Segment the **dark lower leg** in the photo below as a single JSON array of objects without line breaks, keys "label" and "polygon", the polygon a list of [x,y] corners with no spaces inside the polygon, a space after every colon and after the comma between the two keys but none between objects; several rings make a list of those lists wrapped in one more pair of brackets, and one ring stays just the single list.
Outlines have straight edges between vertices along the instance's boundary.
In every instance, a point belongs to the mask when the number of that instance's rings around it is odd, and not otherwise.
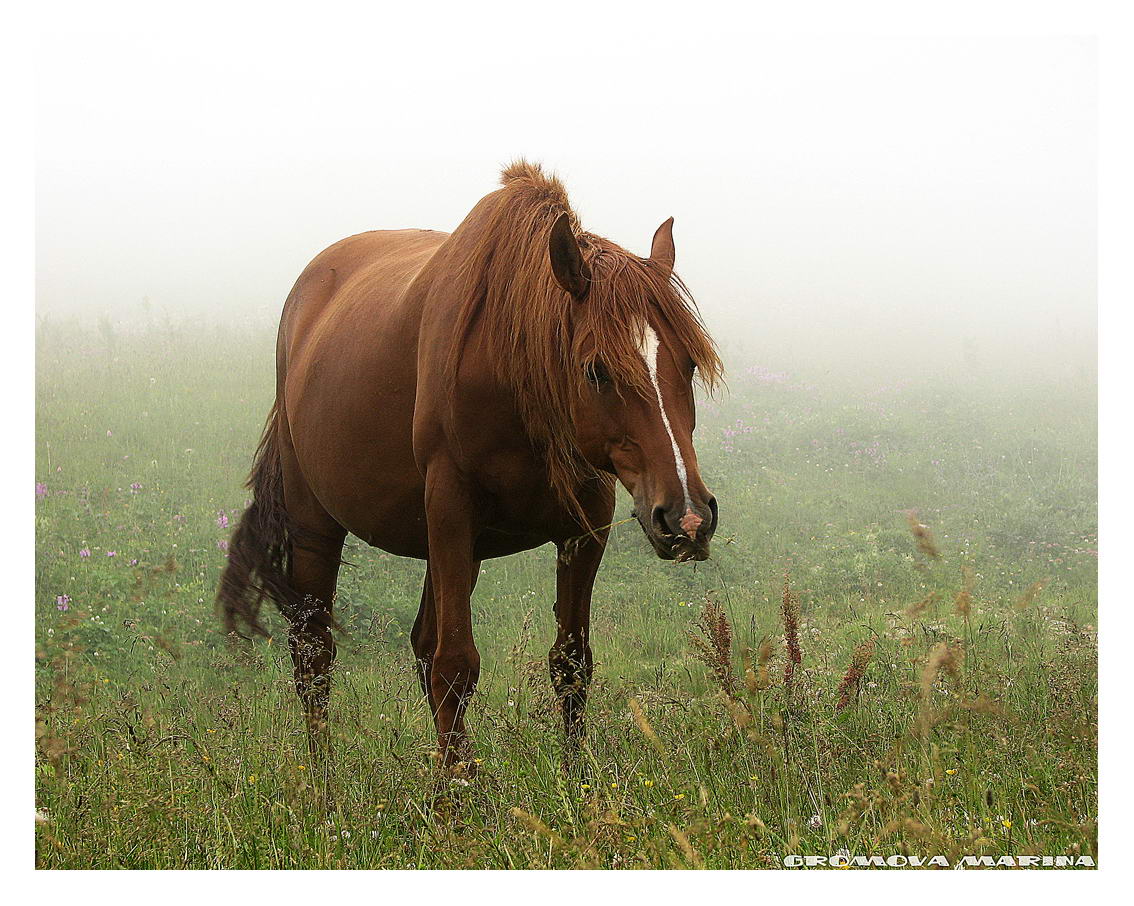
[{"label": "dark lower leg", "polygon": [[330,688],[330,679],[336,650],[330,626],[330,611],[321,607],[308,619],[295,622],[289,634],[289,646],[293,660],[296,689],[303,708],[312,757],[317,758],[328,750],[327,727],[327,716]]},{"label": "dark lower leg", "polygon": [[342,539],[329,539],[327,545],[298,547],[293,550],[291,565],[291,580],[293,588],[304,597],[290,617],[289,646],[293,662],[296,688],[304,713],[312,756],[317,757],[328,752],[327,716],[332,672],[336,650],[333,634],[332,603],[342,547]]},{"label": "dark lower leg", "polygon": [[[420,607],[411,634],[411,642],[418,668],[418,676],[423,695],[433,711],[431,683],[432,665],[437,646],[437,623],[435,599],[430,571],[427,564]],[[475,588],[480,570],[480,561],[474,561],[472,565],[470,584],[470,593]]]},{"label": "dark lower leg", "polygon": [[448,766],[472,760],[472,751],[468,739],[464,719],[466,710],[479,678],[480,657],[470,638],[468,644],[440,645],[432,664],[431,689],[442,764]]},{"label": "dark lower leg", "polygon": [[552,683],[561,707],[569,750],[580,742],[585,732],[583,718],[589,684],[593,673],[593,663],[589,640],[591,595],[594,581],[605,547],[605,533],[586,538],[583,542],[566,551],[561,550],[557,565],[557,597],[555,607],[557,630],[556,641],[549,653],[549,666]]},{"label": "dark lower leg", "polygon": [[580,741],[585,732],[583,718],[589,684],[594,670],[590,647],[586,642],[585,629],[578,627],[566,629],[561,625],[555,644],[549,652],[549,666],[552,683],[561,707],[565,731],[569,742]]}]

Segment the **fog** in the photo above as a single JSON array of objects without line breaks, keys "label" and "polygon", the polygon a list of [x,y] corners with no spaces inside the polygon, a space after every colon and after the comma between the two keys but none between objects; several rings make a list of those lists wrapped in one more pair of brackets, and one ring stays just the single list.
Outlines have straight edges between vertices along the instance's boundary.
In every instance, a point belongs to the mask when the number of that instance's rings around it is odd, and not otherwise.
[{"label": "fog", "polygon": [[1096,338],[1096,45],[1087,39],[754,38],[711,20],[689,28],[659,23],[634,44],[623,21],[608,29],[553,29],[554,20],[514,28],[469,12],[438,25],[409,20],[260,22],[250,18],[194,22],[69,20],[41,36],[37,135],[37,313],[40,318],[105,317],[126,329],[148,310],[172,317],[272,324],[295,277],[319,250],[345,235],[374,228],[454,228],[514,156],[537,160],[563,177],[585,227],[644,255],[656,225],[674,215],[678,267],[726,353],[770,362],[994,362],[1023,368],[1092,369]]}]

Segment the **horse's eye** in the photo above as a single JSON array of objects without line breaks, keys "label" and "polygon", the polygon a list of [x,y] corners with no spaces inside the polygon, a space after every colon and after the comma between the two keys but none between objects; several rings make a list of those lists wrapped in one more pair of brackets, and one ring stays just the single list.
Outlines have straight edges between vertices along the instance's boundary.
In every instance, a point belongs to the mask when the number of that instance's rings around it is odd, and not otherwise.
[{"label": "horse's eye", "polygon": [[608,386],[611,382],[610,375],[602,364],[596,361],[587,364],[585,368],[586,379],[595,386],[600,388]]}]

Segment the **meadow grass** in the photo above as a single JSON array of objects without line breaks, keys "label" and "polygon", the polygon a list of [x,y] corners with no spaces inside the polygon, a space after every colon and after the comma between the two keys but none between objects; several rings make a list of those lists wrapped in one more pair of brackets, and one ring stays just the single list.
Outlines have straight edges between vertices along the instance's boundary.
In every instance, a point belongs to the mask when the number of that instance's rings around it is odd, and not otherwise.
[{"label": "meadow grass", "polygon": [[[483,675],[469,717],[481,765],[475,779],[438,775],[432,722],[420,695],[408,644],[425,567],[350,541],[336,607],[342,634],[332,700],[334,758],[326,774],[310,761],[282,632],[241,651],[225,643],[212,603],[229,533],[248,497],[241,484],[273,393],[273,327],[147,320],[129,332],[41,318],[37,331],[36,542],[37,865],[44,868],[282,868],[777,867],[785,854],[1096,854],[1097,785],[1095,388],[1092,378],[1012,379],[1000,374],[832,376],[728,355],[730,392],[700,405],[697,443],[702,473],[722,505],[713,560],[697,565],[658,562],[634,524],[616,528],[596,586],[593,633],[596,666],[585,750],[569,771],[547,673],[554,593],[554,552],[550,547],[485,564],[472,604]],[[320,790],[332,788],[337,809],[324,810]]]}]

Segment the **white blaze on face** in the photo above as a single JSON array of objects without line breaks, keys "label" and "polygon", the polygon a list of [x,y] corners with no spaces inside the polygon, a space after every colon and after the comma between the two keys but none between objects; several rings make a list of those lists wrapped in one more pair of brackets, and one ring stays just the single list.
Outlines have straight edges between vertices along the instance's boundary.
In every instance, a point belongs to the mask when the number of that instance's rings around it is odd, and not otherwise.
[{"label": "white blaze on face", "polygon": [[658,365],[659,339],[653,328],[647,323],[642,324],[639,351],[646,365],[651,382],[656,395],[662,421],[671,443],[677,472],[683,491],[686,512],[692,511],[692,504],[688,487],[687,470],[665,409],[658,376]]}]

